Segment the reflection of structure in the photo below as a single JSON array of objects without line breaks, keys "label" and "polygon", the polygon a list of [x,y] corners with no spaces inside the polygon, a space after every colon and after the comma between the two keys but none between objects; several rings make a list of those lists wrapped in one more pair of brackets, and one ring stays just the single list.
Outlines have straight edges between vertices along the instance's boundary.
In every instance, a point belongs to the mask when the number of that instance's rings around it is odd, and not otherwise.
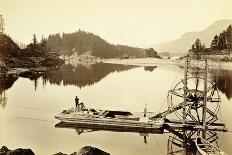
[{"label": "reflection of structure", "polygon": [[160,129],[154,130],[154,128],[142,128],[126,127],[128,128],[118,127],[119,128],[112,126],[94,125],[83,123],[77,123],[79,122],[73,123],[61,122],[57,124],[56,123],[55,127],[60,128],[66,128],[75,129],[79,134],[84,132],[101,131],[99,130],[104,131],[121,132],[127,132],[144,133],[151,133],[162,134],[163,132],[164,131]]},{"label": "reflection of structure", "polygon": [[154,130],[154,129],[135,128],[131,128],[127,127],[128,128],[118,127],[118,128],[110,126],[97,125],[93,125],[82,123],[71,123],[61,122],[55,125],[56,128],[67,128],[76,130],[77,134],[79,135],[85,133],[97,131],[103,131],[120,132],[128,132],[139,133],[139,135],[144,137],[144,143],[147,143],[147,138],[148,134],[162,134],[163,132],[163,130],[159,129]]},{"label": "reflection of structure", "polygon": [[218,134],[217,132],[213,131],[197,131],[185,130],[181,130],[178,132],[172,132],[172,135],[169,136],[167,146],[167,154],[186,154],[193,155],[197,154],[197,148],[194,141],[200,135],[205,135],[205,140],[211,143],[214,143],[218,148],[218,144],[217,140],[219,139]]}]

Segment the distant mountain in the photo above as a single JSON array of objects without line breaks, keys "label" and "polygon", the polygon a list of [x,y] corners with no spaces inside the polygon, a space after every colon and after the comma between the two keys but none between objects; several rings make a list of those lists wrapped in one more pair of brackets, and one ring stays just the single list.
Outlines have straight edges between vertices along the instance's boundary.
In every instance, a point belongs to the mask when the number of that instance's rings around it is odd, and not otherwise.
[{"label": "distant mountain", "polygon": [[188,51],[191,47],[191,46],[198,37],[201,41],[203,43],[207,46],[205,47],[209,47],[212,40],[214,36],[219,34],[224,30],[231,24],[232,24],[232,20],[228,20],[224,19],[226,20],[219,20],[209,26],[204,30],[196,32],[188,32],[184,34],[178,39],[171,41],[160,43],[153,45],[154,49],[155,49],[160,52],[179,53],[184,53]]},{"label": "distant mountain", "polygon": [[52,51],[56,52],[60,55],[71,55],[74,53],[78,53],[79,55],[83,54],[87,54],[103,58],[123,57],[124,55],[137,57],[144,57],[145,55],[145,50],[141,48],[132,47],[123,45],[116,45],[108,43],[107,41],[103,39],[99,36],[92,33],[87,32],[79,30],[79,31],[72,33],[63,33],[61,36],[58,32],[58,34],[53,34],[48,36],[47,41],[48,49]]}]

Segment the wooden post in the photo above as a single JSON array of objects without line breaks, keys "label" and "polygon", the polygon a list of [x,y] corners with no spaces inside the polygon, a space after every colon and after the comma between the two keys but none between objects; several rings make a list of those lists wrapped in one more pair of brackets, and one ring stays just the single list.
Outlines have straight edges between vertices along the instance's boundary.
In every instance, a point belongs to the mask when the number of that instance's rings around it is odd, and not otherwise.
[{"label": "wooden post", "polygon": [[184,81],[184,89],[183,87],[184,91],[184,92],[183,96],[184,98],[183,105],[183,124],[185,124],[186,114],[186,103],[187,89],[187,79],[188,65],[188,57],[186,57],[185,66]]},{"label": "wooden post", "polygon": [[185,129],[183,129],[183,155],[187,155],[187,138]]},{"label": "wooden post", "polygon": [[205,128],[206,126],[206,116],[207,102],[207,80],[208,76],[207,78],[208,74],[208,65],[207,56],[205,59],[205,70],[204,85],[204,102],[203,109],[202,120],[202,124]]}]

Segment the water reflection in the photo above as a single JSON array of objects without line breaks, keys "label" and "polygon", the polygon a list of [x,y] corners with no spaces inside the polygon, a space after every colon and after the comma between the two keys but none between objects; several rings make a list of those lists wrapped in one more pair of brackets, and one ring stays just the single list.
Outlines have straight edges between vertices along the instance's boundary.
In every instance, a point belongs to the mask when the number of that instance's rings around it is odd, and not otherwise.
[{"label": "water reflection", "polygon": [[[198,151],[196,144],[196,142],[195,142],[197,137],[203,138],[205,140],[217,147],[219,147],[218,143],[219,137],[220,132],[203,130],[197,131],[192,130],[188,130],[182,129],[184,130],[177,130],[179,131],[172,130],[169,132],[173,133],[169,136],[167,144],[167,154],[175,155],[179,154],[188,155],[195,155],[199,154]],[[209,147],[205,150],[203,151],[210,151],[210,147],[208,146]]]},{"label": "water reflection", "polygon": [[149,143],[148,136],[149,138],[149,134],[168,134],[167,147],[167,154],[174,155],[180,155],[178,154],[187,155],[196,155],[199,153],[198,152],[195,141],[197,137],[201,137],[210,143],[217,147],[219,147],[218,142],[220,133],[219,131],[207,130],[198,130],[182,129],[170,127],[166,126],[165,129],[170,133],[164,133],[160,130],[143,131],[135,130],[127,128],[128,129],[120,128],[110,128],[102,126],[96,126],[85,124],[77,123],[73,123],[61,122],[57,124],[54,127],[59,128],[74,129],[75,131],[78,135],[83,134],[87,134],[91,132],[101,131],[120,132],[130,132],[139,133],[139,135],[143,137],[143,140],[145,144]]},{"label": "water reflection", "polygon": [[121,132],[131,132],[138,133],[157,134],[161,134],[163,133],[163,129],[157,129],[151,128],[153,129],[140,128],[126,127],[127,128],[119,127],[115,127],[100,125],[94,125],[86,123],[79,123],[75,122],[75,123],[64,122],[60,122],[54,126],[57,128],[64,128],[75,129],[78,134],[80,135],[82,133],[89,132],[100,131],[104,131]]},{"label": "water reflection", "polygon": [[[46,85],[47,83],[60,85],[63,83],[64,86],[69,85],[74,85],[80,87],[89,86],[94,84],[98,82],[108,75],[113,72],[119,72],[135,68],[135,66],[129,66],[113,64],[107,64],[99,63],[97,64],[81,65],[81,64],[74,66],[70,64],[66,64],[59,68],[60,69],[51,70],[47,72],[42,75],[35,76],[31,76],[31,74],[20,74],[20,77],[27,78],[33,81],[34,81],[35,90],[37,89],[38,83],[38,79],[42,76],[43,81],[43,85]],[[8,75],[8,76],[1,74],[0,77],[0,94],[5,90],[6,90],[12,87],[14,83],[18,78],[18,76],[14,75]]]},{"label": "water reflection", "polygon": [[14,83],[18,78],[17,76],[12,75],[0,74],[0,94],[2,94],[2,92],[12,87]]},{"label": "water reflection", "polygon": [[7,99],[5,91],[6,90],[10,88],[11,88],[14,83],[18,78],[19,77],[8,75],[10,76],[8,76],[4,74],[0,74],[0,104],[2,107],[3,108],[4,108],[7,102]]},{"label": "water reflection", "polygon": [[[232,70],[227,70],[219,69],[217,70],[209,70],[209,76],[211,81],[216,83],[216,85],[217,89],[223,93],[224,93],[228,100],[232,98]],[[199,68],[195,67],[196,68],[192,68],[189,71],[191,75],[191,76],[196,77],[204,77],[204,70],[203,70]]]},{"label": "water reflection", "polygon": [[216,83],[217,88],[223,93],[224,93],[227,98],[227,99],[231,99],[232,95],[232,71],[230,70],[215,70],[213,71],[212,72],[212,78]]},{"label": "water reflection", "polygon": [[62,66],[59,70],[51,71],[43,75],[43,83],[45,86],[47,82],[54,84],[60,85],[63,83],[64,86],[69,85],[74,85],[80,87],[89,86],[94,84],[98,82],[108,75],[109,74],[113,72],[118,72],[128,70],[134,68],[133,66],[128,66],[112,64],[108,64],[98,63],[99,64],[85,65],[78,65],[74,66],[70,64],[66,64]]},{"label": "water reflection", "polygon": [[[62,72],[62,69],[50,72],[55,74],[46,73],[47,80],[43,80],[43,76],[38,79],[33,81],[24,78],[19,78],[16,82],[11,84],[12,88],[5,91],[8,103],[4,109],[0,108],[1,134],[0,142],[13,148],[17,145],[24,146],[37,150],[37,154],[51,154],[59,150],[63,152],[71,152],[87,145],[94,145],[113,154],[132,154],[136,155],[143,154],[155,154],[160,155],[167,154],[167,149],[169,133],[162,134],[151,134],[144,139],[148,144],[143,144],[144,137],[139,137],[147,134],[130,133],[106,132],[99,130],[95,131],[80,127],[76,129],[58,129],[53,127],[57,122],[53,116],[62,110],[74,105],[74,98],[76,95],[80,96],[82,101],[90,107],[96,107],[100,109],[129,110],[135,112],[142,110],[146,102],[148,103],[148,109],[158,113],[161,106],[167,106],[164,100],[167,92],[175,79],[176,74],[180,69],[176,67],[159,67],[151,72],[146,72],[142,67],[126,70],[134,67],[120,66],[122,65],[99,64],[111,66],[109,69],[103,69],[108,67],[103,65],[102,69],[96,69],[99,65],[87,66],[89,65],[73,67],[69,65],[63,66],[64,70],[70,68],[70,74]],[[69,77],[79,71],[72,71],[78,68],[86,68],[87,72],[82,74],[96,75],[97,79],[87,81],[86,84],[90,83],[94,84],[90,87],[78,88],[79,83],[75,84],[75,78],[82,78],[78,75],[86,71],[84,70],[70,79],[73,81],[69,81]],[[225,152],[230,153],[231,139],[231,133],[226,133],[220,146]],[[228,124],[231,124],[231,104],[223,104],[222,109],[223,115]],[[183,147],[177,147],[174,142],[170,147],[175,151],[174,147],[183,151]],[[126,72],[110,74],[109,73],[124,70]],[[65,87],[63,83],[67,85],[75,85],[75,87]],[[58,83],[57,85],[50,85],[54,81]],[[1,83],[0,88],[7,89]],[[46,87],[41,86],[43,81]],[[33,88],[38,85],[35,92]],[[225,103],[229,102],[223,98]],[[102,80],[97,84],[93,83]],[[42,140],[41,137],[48,137]],[[77,133],[82,133],[79,137]],[[177,137],[173,134],[169,136]],[[65,141],[67,145],[63,145]],[[30,132],[32,130],[37,132]]]},{"label": "water reflection", "polygon": [[141,128],[140,130],[133,128],[124,128],[120,127],[116,128],[114,127],[110,127],[95,125],[91,125],[80,123],[74,123],[60,122],[54,126],[57,128],[61,128],[74,129],[78,135],[87,133],[91,132],[102,131],[119,132],[125,132],[138,133],[142,138],[143,136],[144,143],[147,144],[148,142],[147,138],[149,137],[149,134],[163,134],[163,130],[159,129],[155,130],[145,130]]},{"label": "water reflection", "polygon": [[[79,64],[76,65],[66,64],[57,69],[50,70],[50,71],[43,74],[38,74],[34,75],[34,74],[30,72],[26,72],[22,74],[20,74],[20,77],[27,78],[34,82],[34,87],[35,91],[37,90],[39,77],[42,77],[42,83],[44,87],[47,83],[59,85],[63,84],[64,86],[69,85],[73,85],[77,86],[81,88],[85,86],[89,86],[94,84],[98,82],[108,75],[113,72],[119,72],[135,68],[134,66],[130,66],[111,64],[107,64],[99,63],[97,64],[87,64],[83,65]],[[4,107],[6,106],[7,100],[5,90],[6,90],[12,87],[15,82],[19,78],[18,75],[10,75],[0,74],[0,104]]]},{"label": "water reflection", "polygon": [[146,71],[150,71],[151,72],[156,68],[158,67],[156,66],[145,66],[144,69]]}]

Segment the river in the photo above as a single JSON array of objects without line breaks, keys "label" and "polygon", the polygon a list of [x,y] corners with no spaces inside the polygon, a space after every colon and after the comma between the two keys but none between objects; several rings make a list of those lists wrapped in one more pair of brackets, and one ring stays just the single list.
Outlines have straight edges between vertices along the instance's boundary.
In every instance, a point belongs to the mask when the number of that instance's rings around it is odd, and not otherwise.
[{"label": "river", "polygon": [[[112,64],[100,64],[91,65],[78,65],[74,66],[67,64],[57,70],[49,72],[40,77],[32,78],[17,78],[9,77],[1,81],[0,86],[1,95],[0,116],[0,144],[8,146],[11,149],[20,148],[30,148],[38,155],[53,154],[59,152],[70,153],[77,151],[85,146],[92,146],[97,147],[113,155],[139,155],[143,154],[150,155],[154,154],[157,155],[167,154],[170,148],[168,141],[170,133],[158,134],[149,134],[145,144],[144,137],[137,133],[101,131],[85,132],[79,135],[74,129],[60,128],[56,128],[55,125],[60,122],[54,118],[54,115],[64,110],[75,106],[74,99],[77,95],[86,107],[102,109],[123,110],[135,112],[142,112],[146,104],[148,111],[158,113],[167,108],[167,94],[174,84],[183,78],[183,69],[173,65],[166,65],[155,67],[149,67],[127,66]],[[209,78],[216,81],[222,101],[218,115],[226,124],[228,129],[232,130],[232,81],[232,71],[224,70],[210,70]],[[217,142],[220,148],[226,152],[232,155],[232,135],[230,131],[226,133],[218,133],[218,137]]]}]

